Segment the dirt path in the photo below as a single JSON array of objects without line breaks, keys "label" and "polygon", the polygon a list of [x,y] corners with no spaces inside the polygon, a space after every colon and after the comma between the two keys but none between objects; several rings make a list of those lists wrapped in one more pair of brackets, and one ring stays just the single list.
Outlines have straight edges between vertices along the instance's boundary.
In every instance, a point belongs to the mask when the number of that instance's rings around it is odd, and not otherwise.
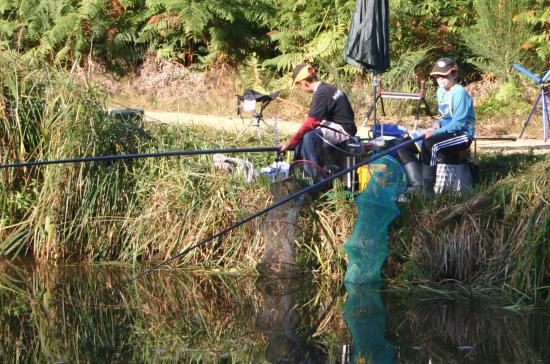
[{"label": "dirt path", "polygon": [[[145,120],[160,122],[177,125],[185,124],[192,125],[207,125],[213,128],[219,128],[231,132],[238,133],[251,123],[250,118],[241,119],[239,116],[231,117],[225,117],[172,112],[165,112],[145,111]],[[488,140],[481,137],[477,141],[477,150],[481,152],[519,152],[550,153],[550,140],[546,142],[540,139],[500,140]],[[297,131],[302,123],[278,119],[279,132],[283,141],[285,135],[291,135]],[[260,128],[261,133],[272,133],[274,121],[274,118],[267,118]],[[368,137],[368,128],[360,128],[357,134],[363,137]],[[247,128],[246,132],[255,133],[255,127],[251,126]]]},{"label": "dirt path", "polygon": [[[207,125],[211,127],[229,131],[239,132],[251,123],[251,119],[249,117],[242,119],[238,116],[228,117],[171,112],[161,112],[145,111],[145,119],[151,121],[157,121],[177,125],[187,124],[190,125]],[[280,134],[291,134],[297,131],[300,126],[298,122],[285,121],[279,119],[278,123]],[[261,122],[261,132],[271,132],[273,128],[274,122],[274,118],[265,118],[265,124]],[[246,131],[255,132],[255,128],[251,125]]]}]

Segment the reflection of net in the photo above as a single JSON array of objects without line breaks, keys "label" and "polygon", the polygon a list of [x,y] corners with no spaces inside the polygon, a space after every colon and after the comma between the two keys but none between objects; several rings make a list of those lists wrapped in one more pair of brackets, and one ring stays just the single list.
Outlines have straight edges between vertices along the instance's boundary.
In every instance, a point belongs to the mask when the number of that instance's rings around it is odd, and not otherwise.
[{"label": "reflection of net", "polygon": [[[297,221],[300,210],[308,198],[307,196],[303,195],[291,201],[270,211],[266,220],[262,223],[261,228],[262,233],[265,239],[265,248],[263,256],[257,267],[260,272],[267,276],[284,277],[290,277],[295,276],[301,272],[296,262],[296,241],[301,234],[301,230],[297,225]],[[279,200],[289,195],[302,189],[302,185],[296,179],[293,178],[273,183],[271,189],[275,200]]]},{"label": "reflection of net", "polygon": [[353,341],[353,354],[350,363],[394,363],[395,348],[385,337],[385,333],[386,319],[388,315],[386,308],[383,303],[380,291],[380,283],[368,284],[358,284],[346,283],[347,298],[344,308],[343,316],[352,335]]},{"label": "reflection of net", "polygon": [[[354,229],[348,241],[343,245],[348,257],[348,265],[345,277],[345,282],[362,283],[381,281],[380,270],[388,254],[387,237],[387,229],[392,220],[399,214],[396,201],[399,194],[403,193],[407,186],[406,176],[399,162],[390,156],[386,156],[376,160],[370,164],[371,177],[365,189],[356,199],[358,215]],[[376,168],[372,165],[381,165]]]},{"label": "reflection of net", "polygon": [[293,279],[282,279],[260,278],[256,283],[257,288],[261,291],[263,298],[262,309],[256,320],[256,326],[266,335],[268,342],[266,356],[269,361],[273,363],[290,363],[299,362],[304,355],[303,351],[304,346],[297,334],[297,328],[299,320],[296,304],[296,298],[300,280]]}]

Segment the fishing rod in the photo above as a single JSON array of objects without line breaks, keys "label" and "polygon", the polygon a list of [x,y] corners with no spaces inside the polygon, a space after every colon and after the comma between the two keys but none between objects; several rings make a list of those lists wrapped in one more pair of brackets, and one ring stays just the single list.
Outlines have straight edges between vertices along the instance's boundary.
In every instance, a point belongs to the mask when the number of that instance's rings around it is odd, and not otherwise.
[{"label": "fishing rod", "polygon": [[256,147],[254,148],[244,148],[222,149],[198,150],[181,150],[169,152],[143,153],[116,155],[108,155],[100,156],[82,157],[71,159],[48,160],[17,163],[5,164],[0,164],[0,169],[14,168],[58,164],[82,163],[91,162],[133,159],[157,157],[185,156],[224,153],[244,153],[267,152],[278,152],[278,147]]},{"label": "fishing rod", "polygon": [[286,197],[263,209],[228,227],[216,234],[202,240],[190,246],[179,253],[143,272],[131,278],[131,281],[135,280],[165,265],[174,260],[211,241],[218,238],[236,228],[294,199],[306,193],[311,192],[317,189],[321,186],[335,179],[343,176],[362,166],[398,150],[399,149],[421,140],[425,137],[423,135],[412,139],[411,139],[396,145],[376,154],[371,157],[320,181],[313,184]]}]

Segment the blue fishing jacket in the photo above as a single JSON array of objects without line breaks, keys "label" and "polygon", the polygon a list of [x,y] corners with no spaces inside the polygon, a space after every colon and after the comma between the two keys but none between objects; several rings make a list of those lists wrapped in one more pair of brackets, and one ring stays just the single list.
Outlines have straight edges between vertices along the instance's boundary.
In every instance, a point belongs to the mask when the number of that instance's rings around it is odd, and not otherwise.
[{"label": "blue fishing jacket", "polygon": [[462,85],[455,84],[450,90],[446,90],[440,86],[437,90],[438,109],[441,117],[439,121],[441,127],[434,130],[435,135],[445,132],[464,132],[470,140],[473,140],[475,132],[475,115],[472,98]]}]

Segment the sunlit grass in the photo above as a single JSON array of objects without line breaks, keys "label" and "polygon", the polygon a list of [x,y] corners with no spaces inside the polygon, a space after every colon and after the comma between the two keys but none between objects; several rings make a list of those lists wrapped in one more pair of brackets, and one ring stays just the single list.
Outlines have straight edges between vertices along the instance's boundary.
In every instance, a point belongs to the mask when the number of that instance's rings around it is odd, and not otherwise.
[{"label": "sunlit grass", "polygon": [[[215,170],[210,155],[180,158],[158,158],[98,163],[61,165],[2,170],[0,188],[0,254],[10,256],[28,256],[41,261],[118,261],[133,263],[164,261],[200,240],[215,234],[272,203],[272,196],[264,179],[248,184],[239,176]],[[482,182],[471,196],[461,199],[451,196],[439,196],[432,204],[417,196],[400,205],[401,215],[390,227],[390,248],[392,253],[385,268],[386,277],[400,280],[440,282],[457,281],[480,290],[488,287],[508,292],[519,303],[548,301],[549,203],[548,158],[539,156],[495,157],[482,156]],[[68,74],[50,67],[25,64],[15,56],[2,54],[3,70],[16,70],[0,80],[5,90],[0,97],[6,111],[1,115],[2,161],[7,162],[188,149],[195,150],[272,145],[271,136],[259,141],[248,135],[238,138],[235,134],[197,126],[184,128],[157,124],[144,125],[108,118],[100,101],[105,96],[101,91],[74,79]],[[354,203],[345,198],[341,184],[337,182],[330,194],[324,195],[303,209],[298,222],[305,235],[299,241],[298,264],[320,275],[341,277],[345,269],[345,258],[341,248],[352,230],[356,215]],[[265,241],[258,229],[261,219],[257,219],[173,262],[171,266],[194,267],[204,270],[252,273],[263,252]],[[270,164],[275,156],[267,154],[240,155],[258,168]]]}]

